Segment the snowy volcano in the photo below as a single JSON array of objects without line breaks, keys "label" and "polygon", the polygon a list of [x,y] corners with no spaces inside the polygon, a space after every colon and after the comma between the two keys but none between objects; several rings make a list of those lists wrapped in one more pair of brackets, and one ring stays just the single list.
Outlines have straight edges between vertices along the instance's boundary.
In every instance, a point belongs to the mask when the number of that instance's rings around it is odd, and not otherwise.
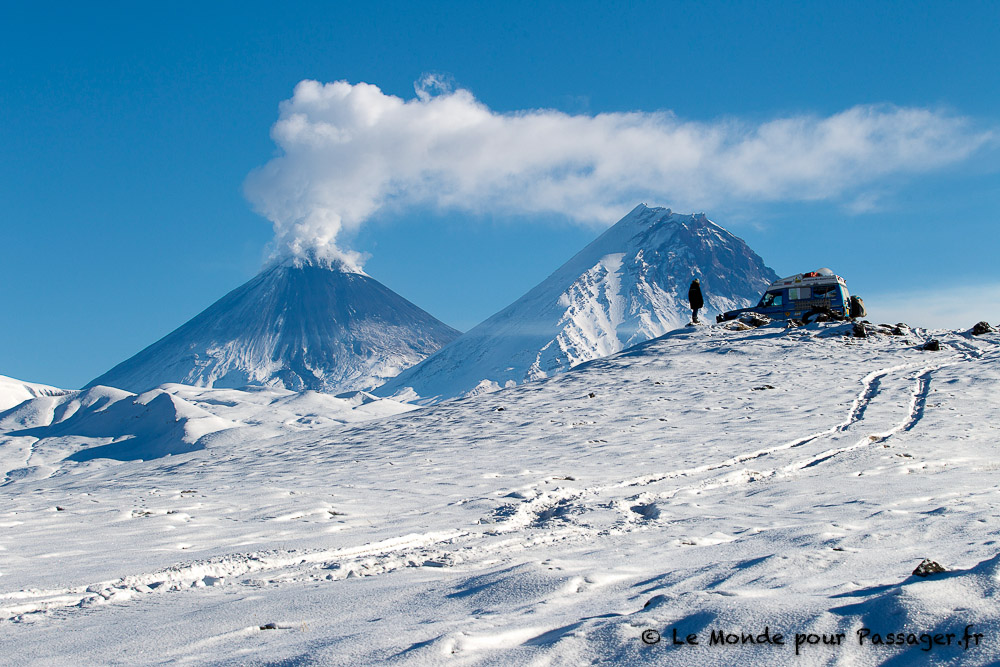
[{"label": "snowy volcano", "polygon": [[336,265],[291,260],[273,264],[176,330],[86,385],[105,385],[140,393],[168,382],[207,387],[235,388],[258,385],[295,390],[313,390],[332,393],[371,388],[413,365],[456,338],[459,333],[365,274],[352,272]]},{"label": "snowy volcano", "polygon": [[700,278],[705,300],[704,317],[756,303],[762,291],[778,277],[744,242],[701,214],[683,216],[668,209],[638,206],[535,288],[428,359],[389,381],[377,393],[385,396],[396,395],[423,403],[482,392],[556,374],[585,361],[605,356],[659,336],[690,321],[687,293],[692,279]]}]

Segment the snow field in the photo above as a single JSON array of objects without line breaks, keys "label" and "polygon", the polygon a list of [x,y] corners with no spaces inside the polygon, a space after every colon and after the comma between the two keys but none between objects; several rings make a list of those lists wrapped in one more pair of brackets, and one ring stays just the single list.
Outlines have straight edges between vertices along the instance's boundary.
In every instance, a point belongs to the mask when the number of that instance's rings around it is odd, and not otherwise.
[{"label": "snow field", "polygon": [[[737,664],[991,664],[1000,659],[1000,625],[996,611],[1000,450],[997,442],[998,334],[975,337],[938,331],[942,352],[918,351],[926,332],[856,339],[841,335],[850,326],[817,324],[789,330],[776,326],[741,332],[710,326],[684,329],[550,379],[404,414],[349,424],[298,425],[258,412],[260,422],[207,434],[197,450],[148,461],[45,461],[54,471],[45,478],[7,480],[0,516],[0,651],[22,661],[58,664],[71,654],[89,663],[207,662],[221,664]],[[958,633],[971,623],[984,642],[973,649],[857,646],[856,630]],[[795,646],[707,645],[712,630],[761,633],[765,626],[794,642],[795,633],[845,634],[844,644]],[[909,574],[927,556],[950,571],[924,580]],[[670,629],[704,638],[700,646],[669,644]],[[665,639],[649,646],[639,638],[651,628]],[[25,447],[22,435],[0,445]]]}]

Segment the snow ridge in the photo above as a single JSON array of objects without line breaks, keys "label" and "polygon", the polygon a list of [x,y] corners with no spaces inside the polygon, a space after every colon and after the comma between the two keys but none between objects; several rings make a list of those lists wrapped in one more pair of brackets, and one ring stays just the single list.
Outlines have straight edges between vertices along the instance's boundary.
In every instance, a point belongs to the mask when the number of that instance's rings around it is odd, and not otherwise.
[{"label": "snow ridge", "polygon": [[6,410],[28,400],[44,396],[58,396],[68,392],[65,390],[46,385],[21,381],[7,376],[0,375],[0,411]]}]

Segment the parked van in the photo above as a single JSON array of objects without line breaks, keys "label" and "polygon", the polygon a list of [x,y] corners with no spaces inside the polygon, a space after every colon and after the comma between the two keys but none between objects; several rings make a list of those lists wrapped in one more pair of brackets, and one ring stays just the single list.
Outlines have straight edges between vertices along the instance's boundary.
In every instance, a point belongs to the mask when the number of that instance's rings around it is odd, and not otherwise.
[{"label": "parked van", "polygon": [[775,319],[797,319],[807,322],[817,319],[822,315],[830,319],[845,319],[866,316],[863,302],[860,298],[850,296],[844,279],[827,268],[822,268],[816,271],[798,274],[777,280],[770,285],[756,306],[727,312],[717,316],[717,322],[728,321],[746,313],[756,313]]}]

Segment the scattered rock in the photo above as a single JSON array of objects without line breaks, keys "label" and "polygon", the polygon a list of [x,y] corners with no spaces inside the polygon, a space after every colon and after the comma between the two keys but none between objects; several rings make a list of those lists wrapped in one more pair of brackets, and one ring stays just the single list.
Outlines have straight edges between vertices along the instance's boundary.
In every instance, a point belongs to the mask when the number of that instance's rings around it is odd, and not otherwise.
[{"label": "scattered rock", "polygon": [[946,572],[945,568],[936,562],[925,558],[912,573],[914,576],[926,577],[935,574]]},{"label": "scattered rock", "polygon": [[853,326],[853,333],[854,337],[861,338],[867,338],[868,334],[867,329],[864,322],[855,322]]},{"label": "scattered rock", "polygon": [[748,326],[750,328],[756,328],[771,323],[772,320],[768,317],[764,315],[756,313],[748,313],[738,317],[736,321]]},{"label": "scattered rock", "polygon": [[758,391],[771,389],[775,389],[775,387],[771,385],[767,384],[764,385],[756,387],[754,387],[750,390],[754,391]]},{"label": "scattered rock", "polygon": [[259,626],[260,631],[261,630],[275,630],[279,629],[276,623],[267,623],[267,624]]},{"label": "scattered rock", "polygon": [[753,327],[745,323],[738,320],[734,320],[724,325],[724,328],[735,331],[740,331],[752,329]]},{"label": "scattered rock", "polygon": [[591,391],[588,395],[589,398],[596,398],[596,393],[592,392]]},{"label": "scattered rock", "polygon": [[791,328],[803,326],[803,322],[800,320],[795,318],[791,318],[786,321],[786,328]]},{"label": "scattered rock", "polygon": [[65,508],[61,506],[57,506],[55,507],[56,511],[65,511]]},{"label": "scattered rock", "polygon": [[498,411],[503,411],[506,409],[502,406],[497,406],[499,407],[495,407],[494,410],[495,411],[500,412]]},{"label": "scattered rock", "polygon": [[815,322],[822,322],[841,321],[848,318],[833,311],[827,307],[816,307],[805,313],[801,319],[803,323],[807,324]]},{"label": "scattered rock", "polygon": [[940,343],[937,339],[931,339],[924,344],[920,349],[926,351],[940,351],[941,348]]},{"label": "scattered rock", "polygon": [[984,321],[980,321],[971,328],[970,333],[973,335],[980,335],[994,332],[995,330],[988,322]]}]

